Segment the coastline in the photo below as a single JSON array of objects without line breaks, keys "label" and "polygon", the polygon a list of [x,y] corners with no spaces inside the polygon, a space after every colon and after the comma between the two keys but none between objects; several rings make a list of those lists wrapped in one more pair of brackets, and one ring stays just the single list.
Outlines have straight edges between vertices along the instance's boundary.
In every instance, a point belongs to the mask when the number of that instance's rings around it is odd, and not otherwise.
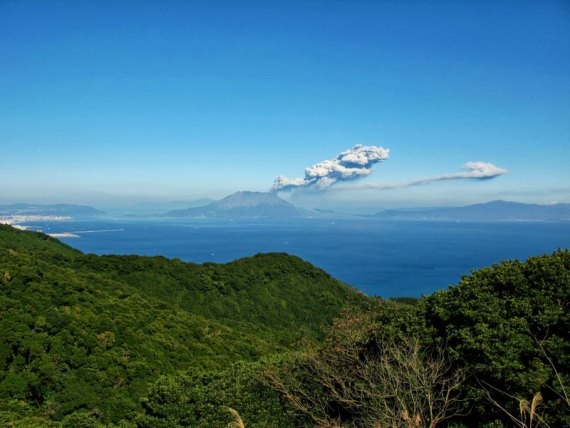
[{"label": "coastline", "polygon": [[69,232],[63,232],[59,233],[48,233],[49,236],[56,238],[80,238],[80,236],[76,234]]},{"label": "coastline", "polygon": [[[24,223],[39,221],[68,221],[73,219],[69,216],[40,215],[20,215],[16,214],[14,215],[10,215],[0,216],[0,224],[4,224],[9,225],[17,229],[22,230],[29,230],[31,227],[21,224]],[[49,235],[56,237],[79,237],[76,235],[70,234],[64,233],[66,234],[55,234]]]}]

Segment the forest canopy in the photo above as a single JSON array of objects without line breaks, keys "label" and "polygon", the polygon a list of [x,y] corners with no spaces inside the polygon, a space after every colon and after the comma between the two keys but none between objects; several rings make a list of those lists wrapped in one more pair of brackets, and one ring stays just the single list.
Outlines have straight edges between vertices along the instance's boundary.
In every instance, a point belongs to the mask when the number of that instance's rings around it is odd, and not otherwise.
[{"label": "forest canopy", "polygon": [[458,284],[420,299],[383,300],[366,296],[303,260],[286,254],[262,254],[225,264],[197,264],[161,257],[86,255],[44,234],[22,231],[0,224],[0,425],[7,426],[44,427],[115,426],[161,427],[192,426],[224,427],[240,418],[248,427],[367,426],[527,426],[532,413],[535,426],[570,426],[567,389],[570,384],[570,251],[563,250],[522,261],[510,260],[466,274]]}]

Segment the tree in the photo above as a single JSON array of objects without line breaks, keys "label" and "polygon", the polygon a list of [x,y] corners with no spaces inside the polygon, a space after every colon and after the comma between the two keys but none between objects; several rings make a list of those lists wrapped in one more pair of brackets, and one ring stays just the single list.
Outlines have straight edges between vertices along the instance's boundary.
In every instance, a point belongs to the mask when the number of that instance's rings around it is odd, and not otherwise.
[{"label": "tree", "polygon": [[562,396],[556,393],[560,380],[567,385],[570,374],[570,250],[559,250],[550,255],[532,257],[524,262],[513,260],[475,271],[470,275],[463,277],[458,286],[435,293],[422,301],[422,308],[427,325],[432,329],[434,341],[446,341],[452,362],[469,368],[470,377],[467,385],[480,396],[474,407],[474,415],[477,425],[499,419],[508,424],[510,420],[506,415],[519,413],[519,403],[539,392],[543,398],[542,413],[546,423],[552,426],[570,426],[570,418]]},{"label": "tree", "polygon": [[313,349],[278,370],[266,373],[273,385],[295,410],[309,416],[317,426],[368,427],[434,427],[467,410],[462,392],[464,376],[463,370],[452,368],[442,349],[429,349],[422,346],[416,337],[397,334],[390,327],[378,322],[378,314],[371,311],[363,313],[347,313],[337,321],[329,333],[325,348]]}]

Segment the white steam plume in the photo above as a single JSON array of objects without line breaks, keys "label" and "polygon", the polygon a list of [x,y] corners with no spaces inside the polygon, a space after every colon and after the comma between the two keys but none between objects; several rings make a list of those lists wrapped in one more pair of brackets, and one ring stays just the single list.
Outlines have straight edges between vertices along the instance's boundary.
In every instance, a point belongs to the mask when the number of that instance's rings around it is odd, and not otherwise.
[{"label": "white steam plume", "polygon": [[469,161],[462,166],[463,172],[444,174],[410,181],[402,183],[382,185],[370,185],[348,186],[336,189],[341,190],[372,189],[375,190],[386,190],[403,188],[427,184],[439,181],[465,179],[469,179],[484,180],[493,178],[507,173],[508,170],[498,167],[490,163],[478,161],[474,162]]},{"label": "white steam plume", "polygon": [[289,190],[301,187],[315,187],[321,189],[326,188],[337,182],[352,180],[369,175],[372,171],[373,165],[389,158],[389,150],[378,146],[373,146],[355,145],[354,147],[338,155],[335,159],[323,161],[305,169],[305,177],[292,179],[282,176],[277,177],[274,182],[271,191],[276,192]]}]

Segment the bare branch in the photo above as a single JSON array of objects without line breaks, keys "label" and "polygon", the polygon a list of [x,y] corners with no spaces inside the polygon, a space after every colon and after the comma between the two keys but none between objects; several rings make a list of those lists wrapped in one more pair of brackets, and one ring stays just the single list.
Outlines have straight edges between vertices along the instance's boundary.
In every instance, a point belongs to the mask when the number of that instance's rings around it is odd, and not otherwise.
[{"label": "bare branch", "polygon": [[399,339],[383,333],[381,326],[375,324],[361,314],[352,318],[344,318],[345,324],[337,326],[336,334],[325,349],[306,356],[293,371],[289,368],[268,375],[274,386],[297,411],[309,415],[315,422],[324,426],[386,427],[435,427],[451,417],[466,414],[465,398],[462,394],[462,387],[466,377],[464,370],[452,368],[442,349],[429,352],[421,347],[418,341],[410,338]]}]

